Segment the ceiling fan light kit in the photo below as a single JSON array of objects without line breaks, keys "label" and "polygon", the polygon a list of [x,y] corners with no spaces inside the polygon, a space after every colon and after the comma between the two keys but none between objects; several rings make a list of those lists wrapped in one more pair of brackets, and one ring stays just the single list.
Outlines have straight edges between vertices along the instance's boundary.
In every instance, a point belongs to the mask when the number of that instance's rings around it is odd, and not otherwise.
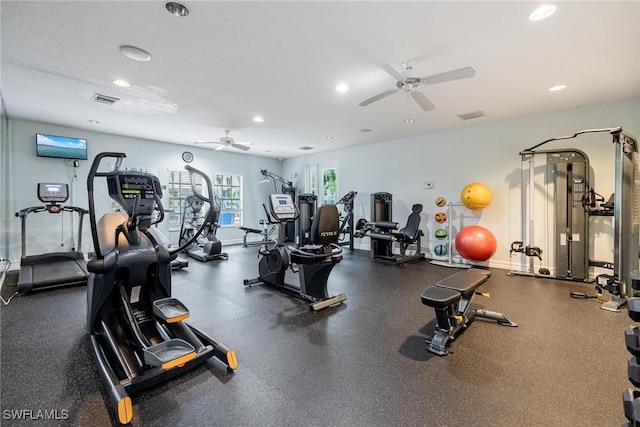
[{"label": "ceiling fan light kit", "polygon": [[[387,90],[362,101],[357,105],[366,106],[392,95],[401,90],[407,93],[423,111],[430,111],[435,108],[434,104],[421,92],[416,89],[420,86],[424,86],[475,77],[476,71],[474,68],[469,66],[424,77],[408,77],[403,75],[388,64],[380,62],[379,66],[389,74],[396,79],[396,89]],[[403,62],[403,67],[405,72],[413,69],[414,63],[408,60]]]}]

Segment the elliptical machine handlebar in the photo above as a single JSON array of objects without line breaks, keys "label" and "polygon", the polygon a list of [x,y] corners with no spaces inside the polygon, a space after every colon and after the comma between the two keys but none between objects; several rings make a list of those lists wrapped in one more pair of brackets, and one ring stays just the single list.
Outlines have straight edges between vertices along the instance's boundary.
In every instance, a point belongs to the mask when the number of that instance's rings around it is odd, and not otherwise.
[{"label": "elliptical machine handlebar", "polygon": [[[213,222],[214,202],[213,186],[209,177],[203,172],[189,165],[185,165],[184,169],[189,172],[192,193],[199,199],[209,204],[209,207],[207,215],[197,231],[193,236],[177,248],[169,251],[170,257],[184,250],[192,245],[204,231],[209,222]],[[198,175],[206,182],[208,197],[203,194],[196,189],[194,175]]]},{"label": "elliptical machine handlebar", "polygon": [[[105,256],[101,252],[99,243],[95,213],[94,192],[94,180],[96,176],[106,177],[117,173],[123,160],[126,156],[126,153],[110,152],[98,153],[94,159],[87,177],[88,202],[89,204],[89,215],[92,238],[97,259],[101,259]],[[102,159],[107,157],[116,158],[116,163],[114,169],[109,172],[98,172],[99,167]]]}]

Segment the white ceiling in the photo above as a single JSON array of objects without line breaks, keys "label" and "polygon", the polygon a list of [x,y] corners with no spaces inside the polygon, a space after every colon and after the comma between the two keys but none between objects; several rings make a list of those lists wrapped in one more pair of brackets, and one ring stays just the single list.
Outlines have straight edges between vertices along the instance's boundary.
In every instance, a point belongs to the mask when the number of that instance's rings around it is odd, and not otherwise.
[{"label": "white ceiling", "polygon": [[[224,2],[184,0],[191,13],[186,18],[169,15],[162,1],[1,1],[1,91],[8,117],[35,120],[83,129],[189,145],[196,140],[211,140],[223,136],[226,128],[236,140],[253,142],[249,154],[285,158],[308,153],[299,147],[312,146],[315,152],[393,139],[484,122],[610,101],[640,95],[640,2],[557,2],[557,12],[545,21],[533,22],[526,17],[540,2],[503,1],[439,2],[235,1]],[[476,77],[419,88],[437,108],[425,113],[402,91],[363,108],[357,103],[395,86],[395,80],[377,64],[384,62],[402,72],[402,61],[415,59],[416,66],[405,75],[422,77],[471,65],[477,70]],[[150,62],[137,62],[120,55],[120,45],[134,45],[152,54]],[[91,99],[95,93],[121,98],[112,106],[95,103]],[[456,115],[482,110],[484,117],[462,122]],[[119,88],[111,83],[117,78],[131,81],[131,88]],[[334,90],[338,82],[346,82],[351,89],[343,94]],[[561,92],[549,92],[547,88],[562,83],[568,86]],[[253,115],[263,116],[264,123],[252,122]]]}]

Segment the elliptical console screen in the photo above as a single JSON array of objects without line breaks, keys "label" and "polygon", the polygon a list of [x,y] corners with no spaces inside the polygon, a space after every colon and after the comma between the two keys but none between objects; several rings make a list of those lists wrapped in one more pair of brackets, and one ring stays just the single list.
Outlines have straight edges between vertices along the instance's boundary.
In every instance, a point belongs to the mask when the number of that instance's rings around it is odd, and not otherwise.
[{"label": "elliptical console screen", "polygon": [[41,202],[45,203],[66,202],[69,196],[68,184],[62,183],[38,183],[37,189],[38,193],[38,198]]},{"label": "elliptical console screen", "polygon": [[162,196],[158,178],[150,174],[141,172],[121,172],[112,176],[108,177],[109,194],[111,198],[121,205],[130,216],[136,204],[136,199],[138,204],[136,211],[137,214],[148,215],[152,215],[155,204],[154,195]]},{"label": "elliptical console screen", "polygon": [[287,194],[270,194],[271,210],[273,215],[279,220],[283,220],[295,218],[296,214],[295,206],[291,196]]}]

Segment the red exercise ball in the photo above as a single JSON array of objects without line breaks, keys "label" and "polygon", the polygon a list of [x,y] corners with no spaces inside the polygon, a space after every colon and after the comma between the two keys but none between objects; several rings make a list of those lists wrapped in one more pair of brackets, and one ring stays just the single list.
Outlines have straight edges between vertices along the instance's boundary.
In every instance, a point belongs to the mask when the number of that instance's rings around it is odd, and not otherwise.
[{"label": "red exercise ball", "polygon": [[494,235],[487,229],[478,225],[473,225],[464,228],[457,233],[455,240],[455,246],[459,254],[466,259],[477,261],[486,261],[496,252],[497,246],[497,241]]}]

